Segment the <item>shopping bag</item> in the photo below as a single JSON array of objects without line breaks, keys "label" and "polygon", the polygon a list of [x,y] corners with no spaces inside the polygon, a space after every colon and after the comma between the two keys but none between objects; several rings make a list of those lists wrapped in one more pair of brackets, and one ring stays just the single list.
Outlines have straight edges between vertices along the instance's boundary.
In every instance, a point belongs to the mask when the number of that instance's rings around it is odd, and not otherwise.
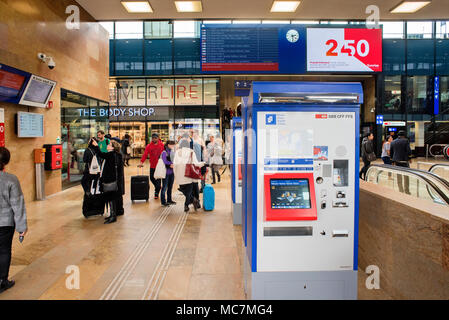
[{"label": "shopping bag", "polygon": [[166,177],[166,168],[165,164],[162,159],[159,159],[157,165],[155,169],[154,176],[155,179],[165,179]]}]

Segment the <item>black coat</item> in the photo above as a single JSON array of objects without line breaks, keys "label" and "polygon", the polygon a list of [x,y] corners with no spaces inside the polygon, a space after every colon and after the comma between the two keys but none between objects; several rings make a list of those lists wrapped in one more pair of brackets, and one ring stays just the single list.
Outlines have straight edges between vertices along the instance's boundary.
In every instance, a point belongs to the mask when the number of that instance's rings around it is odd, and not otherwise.
[{"label": "black coat", "polygon": [[102,183],[109,183],[117,181],[118,187],[118,192],[105,194],[106,201],[110,201],[115,199],[120,196],[125,194],[124,168],[122,154],[114,152],[102,153],[98,147],[93,147],[97,153],[97,157],[105,160],[103,171],[100,181]]}]

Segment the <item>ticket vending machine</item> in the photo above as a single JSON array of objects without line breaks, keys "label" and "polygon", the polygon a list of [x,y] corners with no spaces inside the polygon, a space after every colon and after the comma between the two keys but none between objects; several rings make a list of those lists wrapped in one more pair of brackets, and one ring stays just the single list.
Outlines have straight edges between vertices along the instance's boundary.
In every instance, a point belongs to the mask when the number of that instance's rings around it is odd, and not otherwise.
[{"label": "ticket vending machine", "polygon": [[359,109],[364,100],[361,83],[264,82],[254,82],[245,116],[245,174],[246,180],[244,194],[246,221],[246,245],[245,289],[249,299],[357,299],[357,260],[359,184],[358,180],[359,162]]},{"label": "ticket vending machine", "polygon": [[231,129],[232,133],[231,142],[231,154],[232,158],[231,163],[231,172],[232,182],[231,186],[232,196],[232,201],[233,225],[242,225],[242,187],[243,171],[242,167],[243,163],[242,132],[242,119],[236,117],[231,120]]}]

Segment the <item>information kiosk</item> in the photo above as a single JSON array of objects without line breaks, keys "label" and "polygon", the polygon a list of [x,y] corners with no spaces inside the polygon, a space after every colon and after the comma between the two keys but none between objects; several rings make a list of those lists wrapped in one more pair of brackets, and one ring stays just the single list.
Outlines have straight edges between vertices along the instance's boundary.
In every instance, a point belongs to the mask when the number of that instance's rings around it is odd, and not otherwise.
[{"label": "information kiosk", "polygon": [[232,183],[231,187],[232,195],[232,199],[233,225],[242,225],[242,186],[243,172],[242,167],[243,163],[242,142],[242,119],[236,117],[231,120],[232,137],[231,138],[231,154],[232,158],[231,163],[231,167]]},{"label": "information kiosk", "polygon": [[357,299],[357,260],[359,184],[358,180],[359,162],[359,109],[364,100],[361,83],[263,82],[254,82],[249,99],[246,113],[245,152],[245,194],[246,204],[247,259],[245,288],[250,299]]}]

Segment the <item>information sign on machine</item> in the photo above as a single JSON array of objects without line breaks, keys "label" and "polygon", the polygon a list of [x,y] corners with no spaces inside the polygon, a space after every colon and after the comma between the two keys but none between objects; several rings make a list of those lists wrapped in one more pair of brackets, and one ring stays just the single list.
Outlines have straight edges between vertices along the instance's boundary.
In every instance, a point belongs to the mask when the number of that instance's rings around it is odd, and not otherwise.
[{"label": "information sign on machine", "polygon": [[5,134],[4,113],[4,109],[0,109],[0,147],[5,147]]}]

